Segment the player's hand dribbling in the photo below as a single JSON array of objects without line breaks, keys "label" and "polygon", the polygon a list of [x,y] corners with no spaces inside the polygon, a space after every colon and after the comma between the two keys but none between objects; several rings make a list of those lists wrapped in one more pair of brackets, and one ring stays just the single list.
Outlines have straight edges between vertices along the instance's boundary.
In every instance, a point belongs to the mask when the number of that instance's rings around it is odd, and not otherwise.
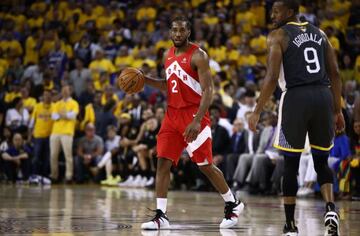
[{"label": "player's hand dribbling", "polygon": [[345,122],[344,117],[341,111],[340,112],[335,114],[334,119],[336,132],[340,133],[341,132],[345,129]]},{"label": "player's hand dribbling", "polygon": [[260,117],[260,114],[254,112],[253,111],[249,117],[248,124],[249,125],[249,129],[254,132],[256,132],[256,128]]},{"label": "player's hand dribbling", "polygon": [[183,134],[184,138],[187,143],[191,143],[192,141],[196,140],[197,137],[200,131],[201,127],[201,123],[194,120],[187,126]]}]

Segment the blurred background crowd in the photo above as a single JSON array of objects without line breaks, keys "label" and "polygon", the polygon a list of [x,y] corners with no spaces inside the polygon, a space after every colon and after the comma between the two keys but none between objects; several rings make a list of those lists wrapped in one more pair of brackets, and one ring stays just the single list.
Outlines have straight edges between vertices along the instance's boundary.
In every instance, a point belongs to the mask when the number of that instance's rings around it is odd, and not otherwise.
[{"label": "blurred background crowd", "polygon": [[[0,127],[1,138],[0,179],[4,182],[43,184],[96,182],[104,185],[142,187],[153,188],[156,165],[156,136],[166,110],[166,94],[147,86],[140,94],[127,95],[118,89],[115,82],[121,70],[126,67],[136,67],[155,78],[165,78],[162,62],[163,52],[172,46],[168,31],[170,19],[178,14],[188,16],[192,23],[191,40],[200,45],[211,56],[210,65],[215,87],[214,101],[210,109],[214,162],[222,171],[234,191],[242,189],[254,194],[281,194],[281,181],[283,169],[283,158],[272,146],[277,120],[277,107],[280,91],[276,91],[267,104],[259,126],[259,132],[253,133],[248,129],[247,120],[249,113],[255,106],[266,70],[266,37],[271,29],[269,15],[272,3],[267,0],[228,0],[220,1],[190,0],[154,1],[64,0],[12,0],[5,0],[0,3]],[[329,163],[334,172],[335,190],[340,197],[357,199],[360,191],[360,0],[303,0],[300,9],[300,20],[310,22],[325,31],[337,53],[343,87],[343,112],[346,119],[346,130],[336,135]],[[172,172],[172,189],[212,190],[210,186],[185,153]],[[308,149],[302,156],[299,174],[300,196],[308,196],[318,190],[311,154]]]}]

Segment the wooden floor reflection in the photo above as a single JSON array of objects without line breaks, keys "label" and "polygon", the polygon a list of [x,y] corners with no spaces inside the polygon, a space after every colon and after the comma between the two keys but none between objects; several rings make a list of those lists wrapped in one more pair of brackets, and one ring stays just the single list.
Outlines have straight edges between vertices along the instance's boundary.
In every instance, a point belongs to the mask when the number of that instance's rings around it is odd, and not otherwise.
[{"label": "wooden floor reflection", "polygon": [[[281,235],[282,225],[284,220],[281,202],[281,198],[271,197],[258,197],[242,195],[242,199],[246,202],[246,209],[241,217],[238,227],[232,230],[219,230],[218,226],[223,213],[223,202],[219,195],[215,193],[177,192],[170,192],[168,212],[172,225],[172,231],[148,232],[141,232],[140,223],[149,218],[152,213],[148,208],[154,208],[154,192],[140,189],[103,188],[98,186],[87,185],[83,186],[56,186],[46,188],[31,186],[22,186],[0,185],[0,235],[50,235],[55,236],[86,235],[129,235],[162,236],[191,235],[198,236],[219,235],[224,236],[247,235]],[[310,199],[297,201],[297,216],[300,235],[323,235],[322,217],[323,213],[323,203],[318,200]],[[343,201],[337,203],[340,210],[342,235],[360,235],[360,202]]]}]

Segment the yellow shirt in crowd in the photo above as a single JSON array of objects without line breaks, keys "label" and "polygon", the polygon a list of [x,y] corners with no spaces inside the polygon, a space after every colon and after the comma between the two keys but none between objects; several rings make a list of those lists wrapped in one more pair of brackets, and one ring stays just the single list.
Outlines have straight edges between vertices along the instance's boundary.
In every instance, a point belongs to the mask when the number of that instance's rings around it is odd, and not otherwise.
[{"label": "yellow shirt in crowd", "polygon": [[342,12],[344,13],[340,16],[337,16],[337,18],[342,24],[342,25],[346,26],[348,22],[350,15],[350,9],[352,4],[351,1],[341,1],[337,0],[335,1],[334,1],[331,7],[334,11],[338,12]]},{"label": "yellow shirt in crowd", "polygon": [[22,56],[20,55],[24,52],[23,51],[22,47],[19,41],[15,40],[7,41],[9,40],[5,40],[0,42],[0,47],[4,53],[5,52],[8,50],[10,51],[12,56]]},{"label": "yellow shirt in crowd", "polygon": [[152,20],[155,19],[156,15],[156,9],[151,7],[142,7],[137,11],[136,15],[136,19],[139,21],[146,19]]},{"label": "yellow shirt in crowd", "polygon": [[257,24],[258,25],[262,27],[265,27],[266,25],[266,11],[265,7],[263,4],[263,3],[258,6],[252,6],[250,9],[251,12],[256,16]]},{"label": "yellow shirt in crowd", "polygon": [[53,90],[54,88],[54,84],[53,80],[47,80],[49,81],[44,81],[43,85],[45,90]]},{"label": "yellow shirt in crowd", "polygon": [[[76,118],[74,119],[63,119],[61,118],[56,120],[55,119],[52,130],[52,134],[70,135],[74,135],[75,128],[76,122]],[[56,114],[62,113],[66,114],[70,112],[74,112],[76,116],[79,112],[79,107],[78,103],[74,99],[70,98],[66,100],[63,99],[59,101],[54,104],[53,111],[52,113],[58,113]]]},{"label": "yellow shirt in crowd", "polygon": [[6,92],[4,97],[4,101],[7,103],[11,103],[15,98],[20,97],[21,97],[21,93],[19,92]]},{"label": "yellow shirt in crowd", "polygon": [[30,28],[39,27],[37,28],[42,28],[42,27],[44,23],[44,18],[40,17],[36,19],[34,18],[27,19],[29,20],[27,22]]},{"label": "yellow shirt in crowd", "polygon": [[240,55],[239,59],[238,60],[238,66],[255,66],[257,62],[257,57],[254,55],[250,54],[248,55]]},{"label": "yellow shirt in crowd", "polygon": [[0,80],[5,74],[5,73],[7,70],[9,66],[9,64],[7,60],[0,58]]},{"label": "yellow shirt in crowd", "polygon": [[115,64],[116,68],[119,68],[128,66],[132,65],[132,64],[134,61],[134,57],[130,55],[126,56],[119,56],[115,58]]},{"label": "yellow shirt in crowd", "polygon": [[37,103],[36,99],[32,97],[27,97],[29,98],[23,99],[23,106],[29,111],[30,115],[36,105]]},{"label": "yellow shirt in crowd", "polygon": [[334,49],[338,52],[340,51],[340,44],[338,38],[334,36],[331,36],[329,39],[330,42]]},{"label": "yellow shirt in crowd", "polygon": [[[101,105],[103,105],[103,106],[107,104],[108,100],[105,94],[106,93],[102,94],[101,99]],[[115,101],[116,103],[119,99],[118,96],[115,94],[114,93],[111,99]]]},{"label": "yellow shirt in crowd", "polygon": [[229,51],[229,50],[226,52],[228,56],[227,59],[230,61],[237,61],[240,55],[240,54],[236,49],[232,49],[232,50]]},{"label": "yellow shirt in crowd", "polygon": [[[48,10],[45,16],[45,17],[47,21],[51,21],[54,20],[54,7],[50,7],[52,8]],[[58,11],[58,20],[63,21],[65,20],[65,15],[63,11],[59,10]]]},{"label": "yellow shirt in crowd", "polygon": [[219,20],[219,18],[215,16],[205,16],[203,19],[204,23],[206,23],[206,24],[211,26],[217,24],[218,24]]},{"label": "yellow shirt in crowd", "polygon": [[225,46],[221,46],[219,47],[213,47],[209,48],[209,54],[212,59],[219,63],[220,63],[224,60],[225,60],[227,56],[226,53],[226,48]]},{"label": "yellow shirt in crowd", "polygon": [[233,35],[229,38],[230,42],[234,45],[240,45],[241,43],[241,38],[240,34],[235,34]]},{"label": "yellow shirt in crowd", "polygon": [[15,25],[15,30],[19,32],[22,32],[24,30],[24,26],[27,20],[27,19],[24,15],[20,14],[18,15],[10,15],[10,17],[13,21],[14,19]]},{"label": "yellow shirt in crowd", "polygon": [[258,59],[261,63],[265,65],[266,63],[266,48],[267,50],[266,37],[263,35],[259,35],[261,36],[251,39],[250,44],[251,49],[257,52],[265,51],[263,55],[258,55]]},{"label": "yellow shirt in crowd", "polygon": [[46,138],[50,136],[52,129],[53,123],[53,119],[52,121],[51,116],[53,105],[54,104],[44,104],[43,102],[39,102],[41,103],[36,104],[34,110],[32,114],[32,119],[34,120],[34,124],[33,133],[34,138]]},{"label": "yellow shirt in crowd", "polygon": [[78,24],[79,25],[81,26],[85,24],[87,21],[96,20],[96,16],[93,14],[89,15],[82,13],[80,13]]},{"label": "yellow shirt in crowd", "polygon": [[356,83],[360,83],[360,55],[358,56],[357,56],[355,64],[355,68],[354,70],[355,72],[354,71],[355,76],[354,76],[356,81],[358,82]]},{"label": "yellow shirt in crowd", "polygon": [[93,15],[98,16],[102,15],[105,10],[103,6],[99,5],[97,5],[94,9],[93,7],[92,13]]},{"label": "yellow shirt in crowd", "polygon": [[100,60],[95,60],[90,63],[89,68],[91,70],[91,74],[94,81],[94,85],[96,90],[100,90],[102,89],[99,83],[100,75],[101,71],[105,71],[109,74],[115,73],[116,69],[114,65],[109,59],[104,58]]},{"label": "yellow shirt in crowd", "polygon": [[74,14],[80,14],[78,15],[82,14],[82,12],[81,8],[73,8],[75,9],[70,9],[64,10],[64,17],[66,20],[70,20]]},{"label": "yellow shirt in crowd", "polygon": [[156,62],[153,60],[148,58],[144,60],[142,59],[135,59],[131,65],[132,67],[139,68],[143,66],[145,64],[149,64],[147,65],[151,68],[155,68],[156,66]]},{"label": "yellow shirt in crowd", "polygon": [[46,2],[44,1],[38,1],[34,3],[33,3],[30,8],[32,11],[36,11],[43,12],[46,10],[47,6]]},{"label": "yellow shirt in crowd", "polygon": [[173,44],[171,40],[160,40],[155,44],[155,48],[157,52],[160,48],[168,49],[171,48],[171,47]]},{"label": "yellow shirt in crowd", "polygon": [[242,28],[244,33],[250,33],[252,29],[252,27],[256,25],[257,21],[256,22],[256,17],[253,12],[247,11],[249,12],[241,12],[237,13],[236,18],[236,23],[238,24],[242,24]]},{"label": "yellow shirt in crowd", "polygon": [[89,104],[85,106],[85,112],[84,119],[80,122],[80,126],[79,127],[82,132],[85,128],[86,124],[91,123],[93,123],[94,124],[96,119],[95,116],[95,112],[92,104],[90,102]]},{"label": "yellow shirt in crowd", "polygon": [[30,36],[26,39],[25,48],[25,52],[24,63],[26,66],[29,62],[30,63],[38,64],[39,60],[39,52],[36,48],[36,44],[37,44],[36,40],[31,36]]},{"label": "yellow shirt in crowd", "polygon": [[207,0],[191,0],[191,6],[193,7],[197,7],[202,3],[206,1]]},{"label": "yellow shirt in crowd", "polygon": [[324,30],[328,27],[332,27],[340,31],[344,32],[345,28],[343,27],[341,22],[337,19],[331,20],[326,19],[321,22],[320,27],[323,31]]}]

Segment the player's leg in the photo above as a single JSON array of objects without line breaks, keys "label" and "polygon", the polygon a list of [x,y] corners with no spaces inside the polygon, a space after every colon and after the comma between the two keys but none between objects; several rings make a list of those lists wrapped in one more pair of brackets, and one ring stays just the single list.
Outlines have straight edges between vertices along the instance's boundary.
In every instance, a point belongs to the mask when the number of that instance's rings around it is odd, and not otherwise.
[{"label": "player's leg", "polygon": [[170,171],[172,164],[173,166],[173,161],[165,158],[158,158],[157,167],[155,188],[157,200],[157,209],[161,209],[165,214],[167,210],[167,197],[168,189],[170,182]]},{"label": "player's leg", "polygon": [[332,172],[329,166],[328,165],[328,160],[329,152],[327,151],[317,150],[313,148],[312,150],[312,154],[314,163],[314,168],[317,174],[318,182],[321,187],[321,191],[323,198],[326,203],[326,209],[329,210],[335,210],[333,191],[333,177]]},{"label": "player's leg", "polygon": [[306,133],[307,120],[309,119],[306,110],[307,103],[306,90],[301,88],[295,88],[283,93],[280,101],[277,131],[274,146],[279,149],[280,149],[284,157],[283,193],[284,206],[286,221],[283,232],[286,236],[298,235],[298,230],[296,226],[294,217],[296,202],[296,195],[298,188],[297,176],[301,154],[304,148]]},{"label": "player's leg", "polygon": [[[222,172],[219,168],[212,164],[208,164],[210,165],[199,166],[200,171],[209,179],[211,183],[219,193],[224,194],[226,194],[229,190],[229,188]],[[234,202],[236,200],[235,199],[232,193],[228,199],[229,200]]]},{"label": "player's leg", "polygon": [[301,153],[299,152],[291,152],[283,151],[282,153],[284,157],[284,166],[283,183],[282,181],[283,189],[283,197],[286,223],[284,227],[284,232],[283,230],[284,235],[297,235],[297,229],[294,216],[295,212],[296,200],[296,196],[298,189],[297,174],[298,172]]},{"label": "player's leg", "polygon": [[147,230],[156,230],[170,228],[169,220],[166,214],[167,210],[167,197],[168,189],[170,181],[170,170],[172,165],[177,163],[181,154],[181,153],[185,146],[185,143],[182,135],[177,132],[166,126],[166,120],[163,124],[158,136],[157,143],[157,153],[158,157],[155,188],[156,190],[156,205],[155,215],[152,220],[142,224],[140,228]]},{"label": "player's leg", "polygon": [[325,217],[324,221],[326,229],[325,235],[339,235],[339,217],[336,211],[335,207],[333,191],[333,175],[328,163],[329,152],[332,146],[332,142],[334,135],[334,131],[332,97],[330,89],[326,88],[320,88],[316,90],[316,94],[321,94],[321,96],[316,96],[316,100],[314,100],[314,106],[312,111],[313,115],[310,121],[309,135],[310,145],[312,149],[312,153],[314,164],[314,168],[317,173],[318,182],[320,186],[322,195],[325,202]]},{"label": "player's leg", "polygon": [[[211,139],[207,138],[204,143],[199,142],[197,147],[187,148],[193,162],[197,163],[201,172],[206,176],[215,188],[221,195],[225,202],[225,216],[223,220],[220,225],[220,228],[230,228],[236,225],[238,221],[239,214],[243,211],[244,205],[241,201],[237,200],[230,189],[226,181],[222,172],[216,166],[212,164],[212,146]],[[207,132],[201,132],[198,138],[198,141],[201,139],[202,134]]]},{"label": "player's leg", "polygon": [[199,168],[206,176],[225,201],[225,216],[220,225],[220,228],[230,228],[235,226],[238,222],[238,218],[240,214],[244,208],[244,204],[240,201],[236,199],[229,187],[225,179],[223,174],[219,168],[212,164],[208,164],[210,165],[199,166]]}]

